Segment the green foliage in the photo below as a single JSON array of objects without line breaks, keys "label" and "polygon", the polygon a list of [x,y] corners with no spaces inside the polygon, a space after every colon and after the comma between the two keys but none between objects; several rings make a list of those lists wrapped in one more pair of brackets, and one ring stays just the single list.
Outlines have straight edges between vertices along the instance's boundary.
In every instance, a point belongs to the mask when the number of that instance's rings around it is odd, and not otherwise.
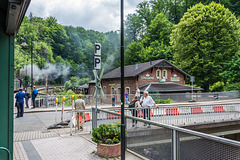
[{"label": "green foliage", "polygon": [[230,61],[234,55],[239,49],[240,30],[239,23],[235,16],[227,9],[223,6],[219,4],[213,2],[208,5],[198,4],[194,6],[185,13],[179,24],[176,25],[172,33],[171,39],[171,43],[175,52],[174,53],[174,61],[177,66],[191,75],[197,77],[195,83],[199,85],[205,89],[205,91],[208,91],[209,86],[218,81],[219,81],[219,74],[223,72],[226,68],[225,62]]},{"label": "green foliage", "polygon": [[166,59],[171,61],[172,59],[172,50],[170,45],[169,44],[169,39],[173,26],[173,25],[167,18],[163,13],[159,13],[151,22],[148,27],[147,33],[144,35],[142,40],[133,42],[128,46],[125,52],[125,63],[129,65],[130,64],[146,62],[151,60]]},{"label": "green foliage", "polygon": [[222,73],[220,73],[220,75],[223,79],[225,82],[232,83],[240,82],[240,73],[239,75],[240,71],[240,51],[238,52],[234,55],[234,56],[232,60],[227,63],[226,62],[226,67],[227,69]]},{"label": "green foliage", "polygon": [[[19,76],[19,72],[22,67],[27,63],[27,58],[31,64],[30,51],[31,47],[33,47],[33,64],[37,66],[41,69],[45,67],[47,62],[61,66],[61,64],[70,65],[70,71],[67,76],[68,79],[73,76],[81,78],[92,78],[93,76],[92,69],[93,71],[93,59],[94,43],[98,42],[102,44],[102,65],[106,72],[119,66],[119,58],[120,56],[119,51],[120,47],[119,38],[119,34],[117,31],[113,31],[104,33],[92,30],[86,30],[81,27],[63,26],[58,23],[56,18],[50,16],[45,19],[38,17],[24,17],[23,21],[20,28],[15,40],[15,70],[16,76]],[[57,83],[63,82],[63,78],[61,77],[51,82]],[[20,46],[24,39],[25,39],[28,46]],[[33,41],[31,46],[31,38],[28,36],[31,36]]]},{"label": "green foliage", "polygon": [[84,84],[92,80],[89,78],[81,78],[81,79],[77,77],[74,76],[69,79],[71,80],[66,81],[64,85],[66,91],[69,91],[67,90],[75,88],[79,87]]},{"label": "green foliage", "polygon": [[155,102],[157,104],[166,104],[173,103],[175,102],[171,99],[169,98],[166,100],[160,99],[156,99]]},{"label": "green foliage", "polygon": [[210,87],[210,91],[213,92],[220,92],[224,90],[224,86],[225,86],[224,82],[221,82],[219,81],[215,83],[211,86]]},{"label": "green foliage", "polygon": [[118,143],[120,142],[121,134],[121,128],[120,122],[113,122],[115,123],[103,124],[99,125],[99,128],[93,128],[92,135],[92,140],[97,143],[112,144]]},{"label": "green foliage", "polygon": [[238,91],[236,90],[240,91],[240,82],[236,82],[238,83],[226,84],[226,86],[224,88],[225,91]]}]

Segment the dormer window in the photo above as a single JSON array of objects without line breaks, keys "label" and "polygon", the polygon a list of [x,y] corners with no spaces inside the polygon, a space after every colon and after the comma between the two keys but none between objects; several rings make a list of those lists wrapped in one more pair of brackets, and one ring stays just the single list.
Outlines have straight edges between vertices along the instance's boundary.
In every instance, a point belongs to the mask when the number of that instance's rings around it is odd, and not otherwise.
[{"label": "dormer window", "polygon": [[158,69],[156,72],[156,75],[157,79],[160,79],[161,75],[161,70]]},{"label": "dormer window", "polygon": [[163,79],[167,79],[167,70],[165,70],[167,69],[163,70],[162,75]]}]

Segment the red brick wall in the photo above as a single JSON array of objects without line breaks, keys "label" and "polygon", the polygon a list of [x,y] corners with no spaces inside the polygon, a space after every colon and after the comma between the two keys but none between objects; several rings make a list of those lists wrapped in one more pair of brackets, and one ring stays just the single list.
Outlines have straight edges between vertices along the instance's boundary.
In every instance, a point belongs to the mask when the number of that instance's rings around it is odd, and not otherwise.
[{"label": "red brick wall", "polygon": [[[159,82],[159,79],[157,79],[156,71],[159,70],[157,69],[161,70],[161,74],[160,78],[162,78],[162,71],[165,70],[161,67],[156,67],[152,69],[149,69],[141,73],[138,77],[126,78],[125,79],[125,88],[128,87],[130,87],[130,93],[133,93],[132,90],[136,89],[136,86],[140,86],[139,87],[145,84],[152,82]],[[173,70],[173,73],[171,67],[165,67],[165,68],[167,71],[167,75],[166,82],[173,82],[179,84],[185,85],[184,75],[180,72],[176,70]],[[103,79],[102,82],[102,88],[106,87],[106,94],[111,94],[111,88],[114,87],[115,93],[113,94],[118,94],[117,91],[118,87],[119,89],[121,85],[120,81],[120,77],[119,79],[115,78],[116,79]],[[89,94],[93,94],[95,84],[89,84]],[[179,79],[179,81],[171,81],[171,76],[172,78],[175,73]],[[153,77],[153,79],[143,79],[142,77],[146,78],[147,77],[146,74],[149,74],[149,77]]]},{"label": "red brick wall", "polygon": [[[160,74],[160,78],[162,78],[162,73],[164,69],[161,67],[155,67],[155,68],[151,70],[152,69],[147,70],[143,72],[139,75],[138,81],[136,81],[136,85],[141,86],[148,83],[153,82],[159,82],[159,79],[157,79],[156,71],[159,69],[161,71]],[[185,85],[184,75],[178,71],[176,70],[175,69],[172,73],[172,68],[169,68],[165,67],[165,68],[167,71],[167,75],[166,82],[173,82],[179,84]],[[175,73],[179,79],[179,81],[171,81],[171,76],[172,78]],[[154,79],[142,79],[142,77],[146,77],[146,73],[147,74],[151,75],[148,77],[154,77]]]},{"label": "red brick wall", "polygon": [[[102,82],[102,88],[106,87],[106,94],[111,94],[111,88],[113,87],[115,91],[115,94],[119,94],[117,92],[118,87],[119,89],[121,85],[121,83],[120,79],[103,79]],[[135,77],[131,78],[125,78],[124,83],[125,88],[128,87],[129,87],[131,92],[132,94],[132,90],[136,88],[135,83]]]}]

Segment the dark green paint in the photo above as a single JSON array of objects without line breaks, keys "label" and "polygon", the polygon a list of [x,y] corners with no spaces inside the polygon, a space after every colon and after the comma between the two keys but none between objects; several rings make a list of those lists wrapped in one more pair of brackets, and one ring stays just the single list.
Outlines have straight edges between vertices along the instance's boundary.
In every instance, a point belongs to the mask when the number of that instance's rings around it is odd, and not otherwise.
[{"label": "dark green paint", "polygon": [[[5,147],[9,149],[11,153],[11,156],[13,156],[13,89],[14,69],[14,36],[10,36],[5,34],[6,13],[0,11],[0,147]],[[6,151],[2,150],[0,150],[0,160],[6,160],[8,159],[8,155]]]}]

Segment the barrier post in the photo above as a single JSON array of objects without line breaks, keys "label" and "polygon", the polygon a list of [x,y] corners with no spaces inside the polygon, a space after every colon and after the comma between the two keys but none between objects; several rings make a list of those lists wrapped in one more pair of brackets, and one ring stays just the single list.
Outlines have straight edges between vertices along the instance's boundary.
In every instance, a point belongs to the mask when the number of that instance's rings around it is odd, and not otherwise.
[{"label": "barrier post", "polygon": [[74,95],[72,95],[72,108],[70,120],[70,136],[72,136],[72,122],[73,124],[72,119],[73,115],[74,101]]},{"label": "barrier post", "polygon": [[55,99],[56,105],[56,110],[55,119],[55,123],[57,123],[57,112],[58,102],[58,98]]},{"label": "barrier post", "polygon": [[65,97],[62,97],[62,105],[61,118],[61,122],[63,122],[64,116],[64,105]]}]

